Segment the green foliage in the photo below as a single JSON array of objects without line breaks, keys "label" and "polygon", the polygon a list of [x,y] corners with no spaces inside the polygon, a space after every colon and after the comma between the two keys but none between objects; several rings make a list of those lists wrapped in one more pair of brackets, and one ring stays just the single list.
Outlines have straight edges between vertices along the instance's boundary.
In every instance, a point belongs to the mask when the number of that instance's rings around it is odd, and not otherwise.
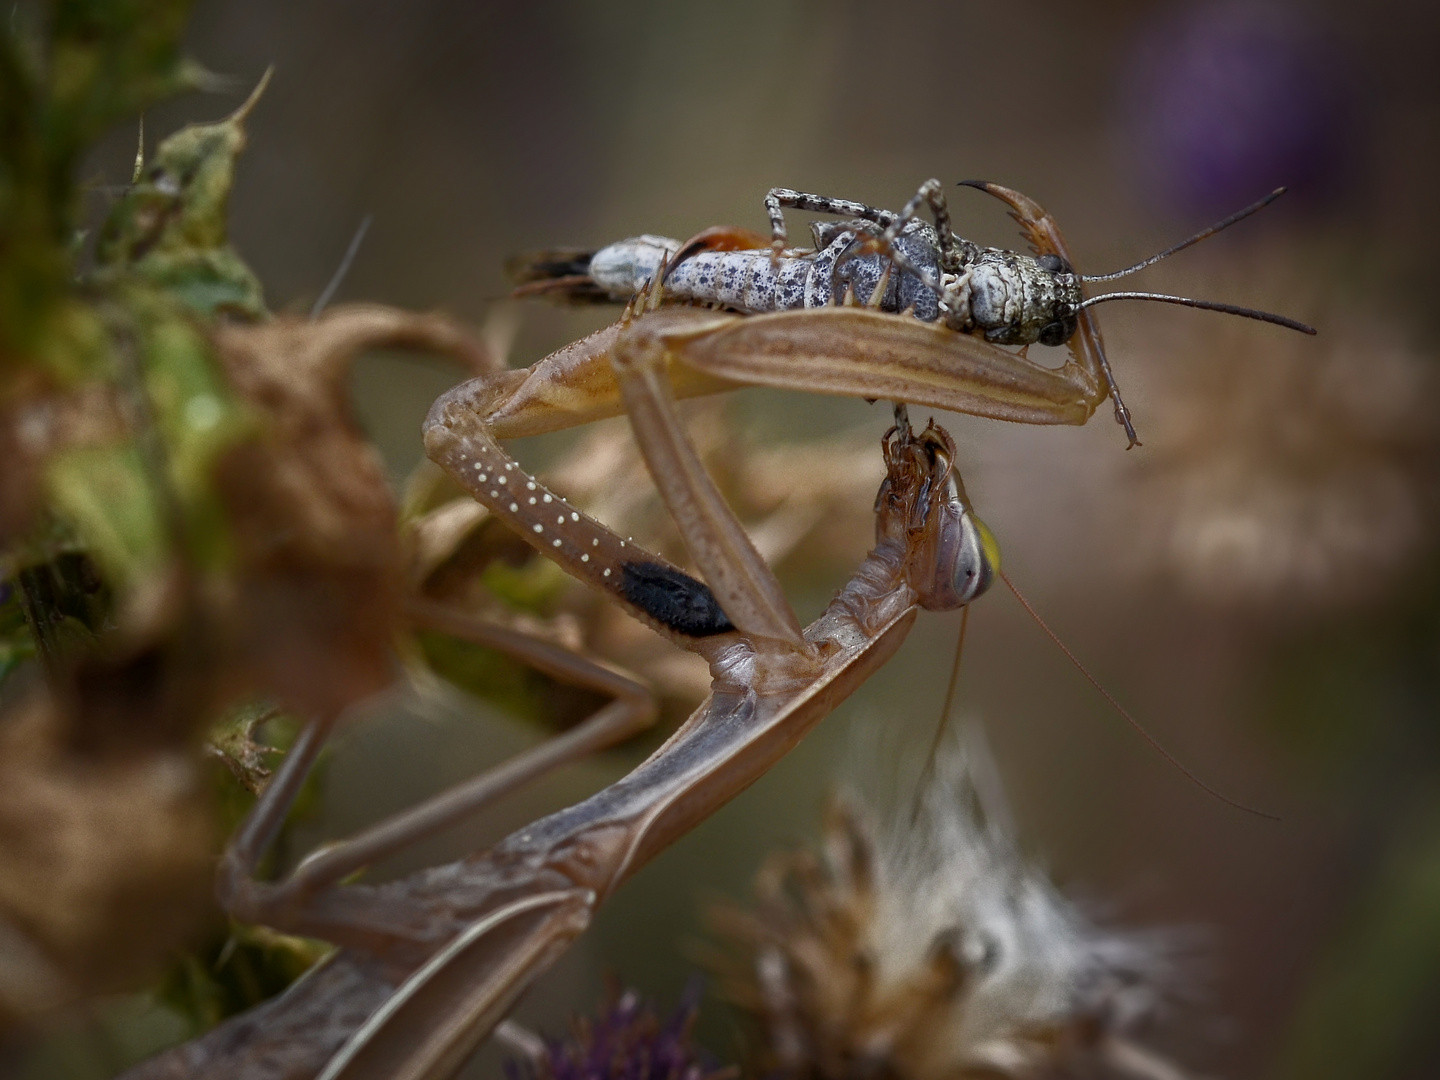
[{"label": "green foliage", "polygon": [[236,160],[247,143],[243,124],[268,82],[268,73],[241,108],[221,122],[188,126],[163,141],[146,170],[115,208],[101,232],[96,252],[102,282],[117,271],[129,271],[206,317],[225,312],[257,319],[265,314],[261,285],[228,243],[227,213]]},{"label": "green foliage", "polygon": [[193,1035],[207,1030],[228,1017],[257,1005],[280,992],[333,949],[327,943],[284,935],[261,927],[236,925],[201,948],[180,958],[167,975],[157,994],[160,1001],[182,1015],[189,1022]]},{"label": "green foliage", "polygon": [[0,42],[0,376],[32,364],[65,381],[104,370],[96,316],[73,296],[72,243],[78,220],[75,172],[88,145],[111,126],[196,83],[200,70],[181,59],[180,42],[191,4],[188,0],[60,0],[51,6],[44,40],[25,40],[14,17]]},{"label": "green foliage", "polygon": [[[220,370],[204,324],[219,314],[255,319],[266,314],[258,280],[228,244],[226,216],[236,159],[245,146],[244,122],[265,84],[233,115],[217,123],[192,125],[162,141],[148,170],[118,201],[100,234],[94,271],[83,275],[75,264],[78,206],[74,172],[87,146],[116,121],[136,120],[141,110],[196,83],[200,70],[178,51],[191,4],[174,0],[64,0],[51,6],[45,29],[27,41],[12,29],[0,48],[0,401],[18,409],[45,386],[93,391],[77,411],[117,401],[126,412],[129,434],[57,448],[43,468],[45,507],[65,534],[93,553],[106,578],[123,592],[182,559],[200,570],[222,570],[230,554],[225,517],[210,479],[219,456],[254,427]],[[93,394],[97,385],[112,388],[110,396]]]},{"label": "green foliage", "polygon": [[550,613],[570,580],[559,566],[548,559],[533,557],[527,552],[527,556],[518,566],[497,558],[486,566],[481,578],[487,592],[515,610],[541,614]]},{"label": "green foliage", "polygon": [[128,585],[163,568],[166,549],[160,506],[147,479],[139,451],[132,445],[117,446],[76,448],[58,455],[51,463],[48,473],[51,506],[56,513],[75,527],[110,579]]},{"label": "green foliage", "polygon": [[77,656],[92,648],[110,617],[111,598],[89,557],[81,553],[64,549],[48,561],[20,569],[11,582],[6,583],[4,600],[0,604],[0,681],[23,660],[39,652],[51,663],[63,657]]},{"label": "green foliage", "polygon": [[190,0],[60,0],[53,6],[49,68],[46,74],[47,104],[47,139],[57,165],[71,167],[88,145],[117,121],[137,115],[151,105],[195,85],[201,70],[183,59],[179,46],[192,6]]},{"label": "green foliage", "polygon": [[[515,717],[548,728],[562,728],[577,722],[605,703],[598,694],[561,684],[504,653],[435,632],[416,635],[426,667],[450,682]],[[488,563],[480,576],[487,593],[517,612],[542,615],[552,613],[568,581],[563,571],[548,559],[527,556],[517,566],[499,557]]]},{"label": "green foliage", "polygon": [[0,687],[19,665],[35,654],[34,638],[30,633],[26,622],[18,588],[11,581],[0,581]]},{"label": "green foliage", "polygon": [[455,685],[496,706],[512,716],[536,724],[549,724],[554,718],[547,710],[546,692],[549,686],[547,678],[499,651],[480,647],[438,633],[423,633],[416,636],[427,667]]}]

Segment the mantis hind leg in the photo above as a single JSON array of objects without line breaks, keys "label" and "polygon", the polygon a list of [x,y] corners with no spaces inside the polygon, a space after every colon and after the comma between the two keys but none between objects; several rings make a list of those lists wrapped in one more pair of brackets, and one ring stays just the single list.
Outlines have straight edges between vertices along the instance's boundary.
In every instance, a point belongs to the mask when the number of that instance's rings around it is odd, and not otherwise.
[{"label": "mantis hind leg", "polygon": [[612,698],[611,702],[571,729],[346,840],[320,848],[278,883],[258,882],[254,876],[260,859],[276,835],[334,724],[330,719],[309,724],[222,859],[219,886],[223,905],[237,918],[331,939],[342,939],[364,924],[381,937],[392,921],[387,899],[374,897],[383,908],[368,918],[355,902],[365,898],[361,890],[342,890],[348,897],[340,902],[335,888],[347,877],[458,822],[548,772],[630,738],[654,724],[659,709],[650,687],[633,677],[554,644],[442,604],[416,599],[406,605],[412,625],[499,650],[546,674]]}]

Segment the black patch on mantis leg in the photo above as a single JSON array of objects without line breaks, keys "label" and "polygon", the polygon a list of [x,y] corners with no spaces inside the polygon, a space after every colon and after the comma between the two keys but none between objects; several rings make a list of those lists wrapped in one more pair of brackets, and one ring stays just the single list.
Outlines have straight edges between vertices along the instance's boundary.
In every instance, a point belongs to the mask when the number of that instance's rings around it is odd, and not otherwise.
[{"label": "black patch on mantis leg", "polygon": [[623,563],[621,589],[626,600],[672,630],[690,637],[706,637],[733,631],[735,627],[724,613],[710,588],[702,582],[668,566],[649,562]]}]

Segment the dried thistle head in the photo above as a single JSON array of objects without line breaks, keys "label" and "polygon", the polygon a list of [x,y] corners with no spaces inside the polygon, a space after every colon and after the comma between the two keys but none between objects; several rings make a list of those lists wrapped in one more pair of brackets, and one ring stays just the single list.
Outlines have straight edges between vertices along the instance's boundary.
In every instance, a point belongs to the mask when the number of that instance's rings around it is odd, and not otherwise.
[{"label": "dried thistle head", "polygon": [[1162,938],[1096,927],[1020,854],[996,799],[975,776],[986,765],[973,750],[950,752],[918,796],[915,806],[884,824],[856,798],[836,799],[828,811],[822,849],[776,854],[761,871],[754,910],[723,909],[715,913],[715,927],[738,947],[721,966],[723,993],[757,1021],[762,1034],[761,1069],[789,1076],[833,1080],[880,1077],[907,1080],[1000,1076],[1026,1079],[1086,1067],[1110,1068],[1155,1078],[1180,1076],[1176,1068],[1130,1041],[1127,1033],[1157,1010],[1170,965]]},{"label": "dried thistle head", "polygon": [[698,1012],[699,982],[688,987],[675,1011],[662,1021],[653,1007],[632,990],[614,989],[596,1017],[574,1017],[570,1037],[558,1040],[542,1039],[508,1022],[499,1034],[526,1052],[522,1059],[506,1061],[506,1073],[509,1080],[721,1080],[734,1075],[731,1069],[717,1069],[692,1043],[691,1034]]}]

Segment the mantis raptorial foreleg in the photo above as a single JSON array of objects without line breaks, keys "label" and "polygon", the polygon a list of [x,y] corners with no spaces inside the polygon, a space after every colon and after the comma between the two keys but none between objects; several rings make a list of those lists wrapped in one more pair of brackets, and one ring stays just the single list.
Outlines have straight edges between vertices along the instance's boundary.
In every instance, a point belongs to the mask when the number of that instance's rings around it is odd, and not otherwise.
[{"label": "mantis raptorial foreleg", "polygon": [[731,622],[748,638],[776,643],[794,650],[804,649],[800,624],[777,580],[710,479],[677,419],[666,375],[667,343],[663,329],[641,323],[628,330],[611,355],[636,438],[659,490],[703,576]]},{"label": "mantis raptorial foreleg", "polygon": [[[1073,360],[1053,369],[977,338],[905,317],[859,307],[836,307],[747,316],[669,306],[645,316],[651,332],[665,334],[664,370],[676,399],[754,385],[870,399],[886,399],[998,419],[1037,424],[1083,424],[1106,395],[1102,383],[1092,380],[1087,369]],[[610,362],[620,329],[613,326],[546,358],[527,370],[479,379],[464,387],[469,399],[488,405],[488,430],[499,439],[563,429],[621,413],[625,404]]]},{"label": "mantis raptorial foreleg", "polygon": [[[1066,369],[1076,364],[1088,381],[1091,413],[1108,394],[1112,401],[1116,421],[1124,428],[1131,447],[1139,444],[1130,413],[1121,396],[1106,355],[1098,321],[1092,310],[1083,309],[1077,312],[1077,330],[1067,344],[1072,360],[1067,362]],[[1031,247],[1037,254],[1058,256],[1071,266],[1076,265],[1055,219],[1031,198],[1017,191],[987,181],[964,181],[964,185],[974,187],[998,198],[1011,207],[1011,216],[1020,226]]]}]

